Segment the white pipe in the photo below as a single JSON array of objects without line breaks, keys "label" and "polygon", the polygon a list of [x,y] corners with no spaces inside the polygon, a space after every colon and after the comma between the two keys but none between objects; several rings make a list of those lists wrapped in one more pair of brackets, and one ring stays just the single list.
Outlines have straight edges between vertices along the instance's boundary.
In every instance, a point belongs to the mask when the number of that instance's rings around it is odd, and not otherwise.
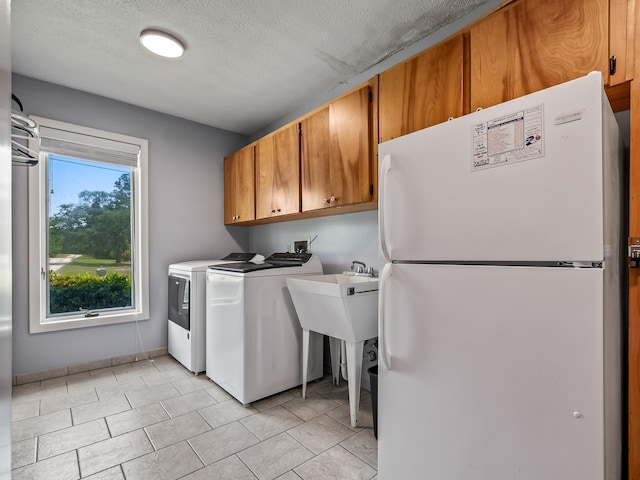
[{"label": "white pipe", "polygon": [[341,356],[340,361],[341,373],[343,377],[347,382],[348,380],[347,368],[346,357],[346,341],[342,339],[341,344],[341,348],[340,352]]},{"label": "white pipe", "polygon": [[[340,368],[342,377],[348,382],[347,364],[346,359],[346,341],[341,339],[340,358]],[[363,359],[367,358],[370,362],[376,360],[371,358],[369,354],[373,352],[374,354],[376,353],[372,350],[368,352],[363,352]],[[368,340],[363,343],[367,346]]]}]

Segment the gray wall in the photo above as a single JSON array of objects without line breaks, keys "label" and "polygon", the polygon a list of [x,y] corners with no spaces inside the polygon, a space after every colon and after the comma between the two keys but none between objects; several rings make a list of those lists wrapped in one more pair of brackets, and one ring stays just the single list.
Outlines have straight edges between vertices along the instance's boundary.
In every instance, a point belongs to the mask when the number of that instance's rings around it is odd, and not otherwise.
[{"label": "gray wall", "polygon": [[[185,260],[219,258],[232,251],[245,251],[249,244],[249,230],[242,227],[224,227],[223,222],[223,157],[247,143],[247,137],[108,99],[21,76],[15,75],[13,79],[13,91],[22,101],[26,113],[94,128],[149,139],[149,247],[150,269],[150,320],[138,323],[144,350],[167,347],[167,307],[166,302],[167,268],[170,263]],[[27,173],[25,168],[13,168],[13,238],[14,244],[13,267],[14,292],[13,297],[13,373],[18,374],[134,353],[142,350],[137,339],[135,324],[131,323],[29,335],[28,328]]]},{"label": "gray wall", "polygon": [[11,251],[12,247],[11,228],[11,164],[9,144],[10,127],[9,122],[9,113],[11,98],[11,80],[10,25],[9,0],[0,0],[0,480],[11,479],[11,412],[12,326],[12,278]]},{"label": "gray wall", "polygon": [[326,217],[250,227],[250,234],[249,245],[251,250],[266,255],[276,252],[283,252],[293,241],[317,236],[309,249],[320,257],[325,273],[340,273],[345,270],[349,270],[352,260],[359,260],[374,267],[377,273],[377,211],[371,211]]}]

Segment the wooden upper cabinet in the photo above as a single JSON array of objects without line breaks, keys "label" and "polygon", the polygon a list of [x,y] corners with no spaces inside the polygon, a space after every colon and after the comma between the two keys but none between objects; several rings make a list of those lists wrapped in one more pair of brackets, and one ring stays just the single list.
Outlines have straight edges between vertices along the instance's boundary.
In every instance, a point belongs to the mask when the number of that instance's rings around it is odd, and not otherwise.
[{"label": "wooden upper cabinet", "polygon": [[346,205],[371,201],[371,126],[370,117],[372,97],[370,87],[366,86],[329,104],[330,162],[331,195],[336,205]]},{"label": "wooden upper cabinet", "polygon": [[300,163],[299,140],[299,128],[296,122],[256,142],[256,219],[264,219],[281,215],[296,213],[300,211]]},{"label": "wooden upper cabinet", "polygon": [[328,207],[341,206],[373,201],[372,190],[371,109],[371,90],[368,85],[332,102],[327,106],[301,121],[302,135],[301,140],[302,164],[302,211],[316,210]]},{"label": "wooden upper cabinet", "polygon": [[301,121],[301,129],[302,133],[301,140],[302,200],[302,211],[316,210],[330,206],[330,145],[329,122],[329,106]]},{"label": "wooden upper cabinet", "polygon": [[615,70],[613,74],[610,74],[609,83],[610,86],[617,86],[633,79],[634,67],[635,16],[636,6],[636,0],[610,0],[610,18],[609,27],[610,55],[615,61]]},{"label": "wooden upper cabinet", "polygon": [[230,224],[255,220],[255,195],[254,172],[254,146],[250,145],[230,155],[224,159],[224,224]]},{"label": "wooden upper cabinet", "polygon": [[464,93],[463,89],[464,67],[464,41],[462,35],[458,35],[419,54],[404,62],[381,73],[379,77],[379,143],[446,121],[450,117],[458,117],[464,114],[463,108]]},{"label": "wooden upper cabinet", "polygon": [[518,2],[495,13],[471,29],[470,35],[471,89],[471,110],[487,107],[579,77],[596,70],[603,73],[605,84],[609,83],[609,0],[529,0]]}]

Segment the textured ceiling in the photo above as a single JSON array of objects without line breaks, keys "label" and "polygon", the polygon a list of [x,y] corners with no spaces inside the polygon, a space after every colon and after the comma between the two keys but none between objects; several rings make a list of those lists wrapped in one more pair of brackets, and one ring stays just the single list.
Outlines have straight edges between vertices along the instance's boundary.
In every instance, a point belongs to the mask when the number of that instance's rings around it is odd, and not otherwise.
[{"label": "textured ceiling", "polygon": [[[100,95],[231,131],[250,134],[362,72],[387,57],[482,4],[487,0],[209,0],[13,0],[12,5],[12,65],[15,73]],[[165,60],[146,52],[138,42],[139,32],[148,28],[159,28],[177,35],[188,46],[185,55],[178,60]]]}]

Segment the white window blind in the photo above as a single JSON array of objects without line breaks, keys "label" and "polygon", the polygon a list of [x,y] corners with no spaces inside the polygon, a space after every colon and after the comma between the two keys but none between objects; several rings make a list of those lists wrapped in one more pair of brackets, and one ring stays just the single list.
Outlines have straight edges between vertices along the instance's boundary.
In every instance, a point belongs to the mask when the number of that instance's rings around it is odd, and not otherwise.
[{"label": "white window blind", "polygon": [[140,146],[99,137],[42,126],[40,130],[41,137],[40,142],[40,148],[41,152],[51,153],[71,157],[132,167],[137,167],[140,153]]}]

